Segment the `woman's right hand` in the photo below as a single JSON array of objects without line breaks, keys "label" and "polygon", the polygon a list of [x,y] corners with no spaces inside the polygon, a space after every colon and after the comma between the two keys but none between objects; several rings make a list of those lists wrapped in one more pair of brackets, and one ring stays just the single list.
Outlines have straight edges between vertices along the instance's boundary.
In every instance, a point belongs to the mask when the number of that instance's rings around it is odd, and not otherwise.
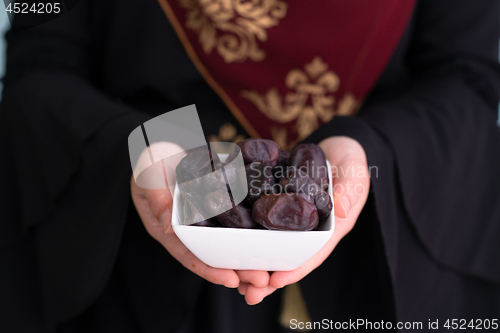
[{"label": "woman's right hand", "polygon": [[[245,288],[245,300],[251,305],[259,303],[263,298],[269,294],[269,273],[265,271],[238,271],[227,269],[213,268],[200,261],[179,239],[173,231],[171,227],[173,200],[167,179],[174,183],[175,177],[175,168],[181,157],[182,148],[175,144],[164,142],[160,142],[151,147],[162,156],[180,156],[176,162],[169,158],[168,163],[157,163],[150,168],[158,168],[152,177],[162,175],[166,186],[162,189],[146,189],[138,186],[132,175],[131,182],[131,193],[133,202],[148,233],[156,240],[177,260],[185,267],[209,282],[231,288],[236,288],[240,285],[251,285],[255,288]],[[150,158],[146,151],[143,158]]]}]

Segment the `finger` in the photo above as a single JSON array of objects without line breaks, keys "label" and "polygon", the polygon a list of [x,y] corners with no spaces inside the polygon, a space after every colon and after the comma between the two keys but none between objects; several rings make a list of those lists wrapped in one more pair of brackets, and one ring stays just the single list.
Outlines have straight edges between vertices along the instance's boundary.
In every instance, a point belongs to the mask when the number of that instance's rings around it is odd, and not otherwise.
[{"label": "finger", "polygon": [[[135,203],[144,198],[148,205],[142,211],[141,217],[145,223],[152,227],[156,227],[156,224],[162,225],[164,233],[172,232],[170,229],[172,205],[173,201],[172,194],[173,187],[168,185],[175,185],[176,181],[175,172],[175,168],[183,155],[179,153],[184,151],[181,147],[176,144],[168,142],[155,142],[146,150],[142,152],[138,162],[142,167],[134,171],[134,180],[132,184],[132,192]],[[156,157],[156,162],[151,164],[152,155]]]},{"label": "finger", "polygon": [[345,234],[344,232],[337,232],[337,229],[336,229],[329,241],[310,259],[302,265],[295,269],[291,271],[276,271],[271,274],[270,279],[269,286],[275,288],[282,288],[287,285],[295,283],[299,281],[306,276],[320,265],[321,265]]},{"label": "finger", "polygon": [[[150,205],[148,201],[145,196],[145,193],[150,190],[143,189],[139,189],[135,186],[133,178],[132,180],[132,199],[139,215],[149,233],[153,237],[158,240],[165,231],[162,225],[150,210]],[[163,218],[165,219],[166,223],[167,231],[170,224],[167,222],[171,219],[170,215]],[[171,229],[167,232],[172,233],[174,232]],[[167,212],[168,215],[168,209]]]},{"label": "finger", "polygon": [[238,287],[238,291],[241,295],[245,295],[246,292],[248,287],[251,284],[244,282],[240,282],[239,286]]},{"label": "finger", "polygon": [[149,205],[149,209],[158,222],[162,226],[165,233],[170,230],[171,218],[172,206],[173,202],[172,197],[168,189],[157,189],[153,190],[145,190],[144,195]]},{"label": "finger", "polygon": [[307,262],[306,263],[292,271],[284,272],[278,271],[273,273],[270,280],[270,286],[274,288],[282,288],[288,285],[295,283],[299,281],[307,275],[314,269],[318,266]]},{"label": "finger", "polygon": [[160,241],[165,248],[169,251],[171,255],[185,267],[204,279],[212,283],[225,286],[229,288],[237,288],[240,283],[239,277],[234,270],[215,268],[207,265],[200,260],[190,251],[184,245],[175,234],[166,234]]},{"label": "finger", "polygon": [[259,288],[252,285],[249,285],[246,291],[245,295],[245,299],[248,305],[255,305],[261,302],[264,298],[273,293],[276,289],[276,288],[268,286],[263,288]]},{"label": "finger", "polygon": [[253,285],[257,287],[267,287],[269,283],[270,274],[266,271],[260,271],[254,270],[256,271],[248,270],[237,270],[236,272],[238,275],[241,281],[252,284]]}]

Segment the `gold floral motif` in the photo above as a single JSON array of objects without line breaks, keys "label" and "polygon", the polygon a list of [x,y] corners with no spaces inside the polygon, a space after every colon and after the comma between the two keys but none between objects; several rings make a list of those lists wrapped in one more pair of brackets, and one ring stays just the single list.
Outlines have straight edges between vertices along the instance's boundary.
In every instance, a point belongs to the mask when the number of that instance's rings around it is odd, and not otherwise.
[{"label": "gold floral motif", "polygon": [[242,62],[249,58],[254,61],[262,61],[265,57],[265,52],[259,48],[256,38],[260,41],[264,42],[268,39],[266,29],[278,25],[280,19],[286,15],[287,4],[279,0],[178,0],[181,6],[187,10],[187,17],[186,26],[197,33],[204,52],[209,55],[215,47],[226,63],[237,62]]},{"label": "gold floral motif", "polygon": [[280,147],[282,149],[287,151],[294,146],[296,142],[289,143],[287,137],[287,132],[286,128],[282,127],[272,127],[271,130],[271,135],[273,139]]},{"label": "gold floral motif", "polygon": [[220,127],[218,135],[211,135],[208,137],[208,141],[211,142],[230,142],[237,143],[247,138],[243,135],[238,135],[237,133],[237,129],[230,123],[226,123]]},{"label": "gold floral motif", "polygon": [[[334,72],[328,70],[328,65],[319,57],[315,57],[312,62],[305,65],[303,69],[292,69],[285,78],[285,86],[292,91],[286,94],[283,100],[277,88],[270,88],[266,94],[262,95],[255,91],[242,91],[241,95],[250,101],[263,113],[270,119],[279,123],[288,123],[296,119],[295,129],[298,135],[297,141],[302,140],[319,127],[319,119],[324,123],[329,121],[336,115],[354,115],[359,104],[353,94],[348,93],[335,105],[335,99],[333,95],[338,89],[340,85],[340,79]],[[287,142],[287,134],[285,128],[276,128],[272,134],[274,140],[284,147],[294,143]]]}]

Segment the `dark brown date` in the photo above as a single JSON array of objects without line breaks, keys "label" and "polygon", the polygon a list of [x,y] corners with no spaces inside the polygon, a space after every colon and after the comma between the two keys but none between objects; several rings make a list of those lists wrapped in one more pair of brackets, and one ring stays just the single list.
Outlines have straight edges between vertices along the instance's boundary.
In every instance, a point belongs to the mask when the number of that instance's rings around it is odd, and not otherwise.
[{"label": "dark brown date", "polygon": [[202,177],[212,173],[212,163],[220,163],[219,157],[215,154],[211,154],[211,153],[207,146],[202,146],[188,151],[185,157],[181,160],[176,168],[177,181],[183,197],[190,202],[191,206],[197,209],[200,213],[204,215],[204,197],[202,193],[205,186],[204,177]]},{"label": "dark brown date", "polygon": [[252,213],[250,209],[248,209],[241,205],[238,205],[225,212],[216,216],[215,218],[222,226],[234,228],[243,228],[250,229],[257,228],[260,226],[252,220]]},{"label": "dark brown date", "polygon": [[330,196],[326,191],[322,190],[315,196],[315,200],[316,208],[317,208],[320,220],[323,220],[329,216],[332,210],[333,206],[333,204]]},{"label": "dark brown date", "polygon": [[272,193],[275,180],[272,174],[272,169],[270,166],[266,166],[262,161],[257,161],[249,164],[245,166],[246,175],[248,190],[248,194],[245,200],[247,205],[251,208],[257,199],[263,195]]},{"label": "dark brown date", "polygon": [[301,231],[312,230],[317,227],[319,221],[318,212],[313,201],[308,195],[296,194],[283,194],[277,195],[269,195],[263,196],[256,201],[252,210],[252,216],[256,222],[268,229],[275,230],[288,230]]},{"label": "dark brown date", "polygon": [[273,175],[275,178],[277,183],[278,182],[285,177],[285,173],[289,165],[289,152],[282,150],[280,150],[280,154],[279,156],[278,163],[274,169],[273,170]]},{"label": "dark brown date", "polygon": [[[319,222],[330,215],[333,205],[331,198],[324,189],[328,188],[328,173],[325,155],[319,147],[313,144],[298,145],[291,153],[280,149],[276,143],[270,140],[258,139],[248,139],[238,143],[233,153],[229,155],[225,164],[205,146],[190,150],[176,168],[177,178],[183,201],[184,224],[196,226],[244,228],[265,228],[273,230],[290,230],[301,231],[314,230]],[[248,194],[242,205],[234,206],[229,184],[233,186],[247,182]],[[230,163],[241,152],[245,165],[245,174]]]},{"label": "dark brown date", "polygon": [[[204,196],[200,193],[199,186],[203,185],[201,179],[197,179],[178,184],[182,197],[187,203],[185,204],[189,205],[189,209],[193,211],[192,214],[190,211],[187,216],[193,216],[197,214],[201,214],[203,216],[207,216],[204,206],[205,206],[205,200]],[[187,208],[184,206],[185,210]]]},{"label": "dark brown date", "polygon": [[227,185],[226,184],[224,175],[223,170],[219,169],[203,177],[203,180],[205,188],[205,193],[216,192],[214,191],[220,190],[227,191],[228,189]]},{"label": "dark brown date", "polygon": [[279,158],[280,154],[280,149],[278,145],[273,141],[264,139],[256,139],[252,138],[241,141],[237,144],[240,147],[245,166],[246,165],[256,161],[261,161],[267,166],[275,167],[278,163]]},{"label": "dark brown date", "polygon": [[219,190],[214,192],[208,193],[205,197],[205,207],[208,212],[212,216],[216,216],[226,211],[232,209],[233,205],[227,192],[228,191]]},{"label": "dark brown date", "polygon": [[[203,177],[203,180],[206,192],[205,193],[213,192],[218,190],[229,191],[230,193],[230,187],[231,186],[241,186],[246,182],[246,178],[243,169],[243,167],[239,168],[232,164],[226,164],[218,163],[215,171]],[[226,184],[230,185],[229,187]]]},{"label": "dark brown date", "polygon": [[194,202],[197,202],[201,200],[203,207],[204,197],[200,195],[200,188],[203,188],[204,184],[203,183],[203,178],[196,178],[196,179],[185,181],[181,183],[178,183],[179,188],[181,192],[182,196]]},{"label": "dark brown date", "polygon": [[245,171],[241,165],[229,164],[225,164],[223,167],[223,171],[225,175],[227,181],[230,186],[238,186],[238,185],[242,186],[246,181],[246,175]]},{"label": "dark brown date", "polygon": [[214,153],[213,155],[207,146],[202,146],[188,151],[186,156],[181,160],[176,168],[177,180],[179,184],[183,182],[200,178],[212,172],[213,171],[212,166],[217,165],[220,161],[218,155]]},{"label": "dark brown date", "polygon": [[183,204],[184,220],[183,224],[186,225],[191,225],[198,222],[205,220],[205,218],[202,212],[192,201],[183,197]]},{"label": "dark brown date", "polygon": [[279,160],[278,161],[278,165],[285,167],[289,166],[289,160],[290,154],[289,152],[284,150],[280,150]]},{"label": "dark brown date", "polygon": [[307,172],[311,179],[312,179],[320,186],[324,189],[328,189],[328,170],[326,162],[326,157],[322,149],[318,146],[314,144],[300,144],[291,151],[289,161],[290,165]]},{"label": "dark brown date", "polygon": [[214,219],[213,218],[211,219],[205,220],[195,223],[191,224],[191,226],[211,227],[224,227]]},{"label": "dark brown date", "polygon": [[313,198],[322,190],[319,185],[314,182],[305,171],[296,168],[292,166],[288,168],[284,178],[280,182],[282,193],[299,193],[308,195]]}]

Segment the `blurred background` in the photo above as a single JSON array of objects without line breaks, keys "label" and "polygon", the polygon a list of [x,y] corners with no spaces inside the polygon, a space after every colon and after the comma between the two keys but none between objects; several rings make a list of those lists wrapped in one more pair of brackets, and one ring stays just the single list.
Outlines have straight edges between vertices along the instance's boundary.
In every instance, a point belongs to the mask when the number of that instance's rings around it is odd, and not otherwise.
[{"label": "blurred background", "polygon": [[[4,36],[6,31],[10,28],[10,25],[5,7],[3,0],[0,4],[0,60],[0,78],[3,78],[5,70],[5,58],[6,60],[5,53],[6,45]],[[0,101],[2,96],[1,94],[3,87],[3,82],[0,81]]]},{"label": "blurred background", "polygon": [[[7,13],[5,10],[5,4],[13,1],[2,1],[0,4],[0,62],[0,78],[3,78],[5,70],[5,61],[6,57],[5,55],[6,45],[4,36],[6,31],[10,28],[10,24],[8,18]],[[500,127],[500,104],[499,102],[498,113],[498,124]],[[2,96],[1,94],[3,87],[3,83],[4,82],[0,81],[0,101]],[[499,60],[500,62],[500,57]]]}]

